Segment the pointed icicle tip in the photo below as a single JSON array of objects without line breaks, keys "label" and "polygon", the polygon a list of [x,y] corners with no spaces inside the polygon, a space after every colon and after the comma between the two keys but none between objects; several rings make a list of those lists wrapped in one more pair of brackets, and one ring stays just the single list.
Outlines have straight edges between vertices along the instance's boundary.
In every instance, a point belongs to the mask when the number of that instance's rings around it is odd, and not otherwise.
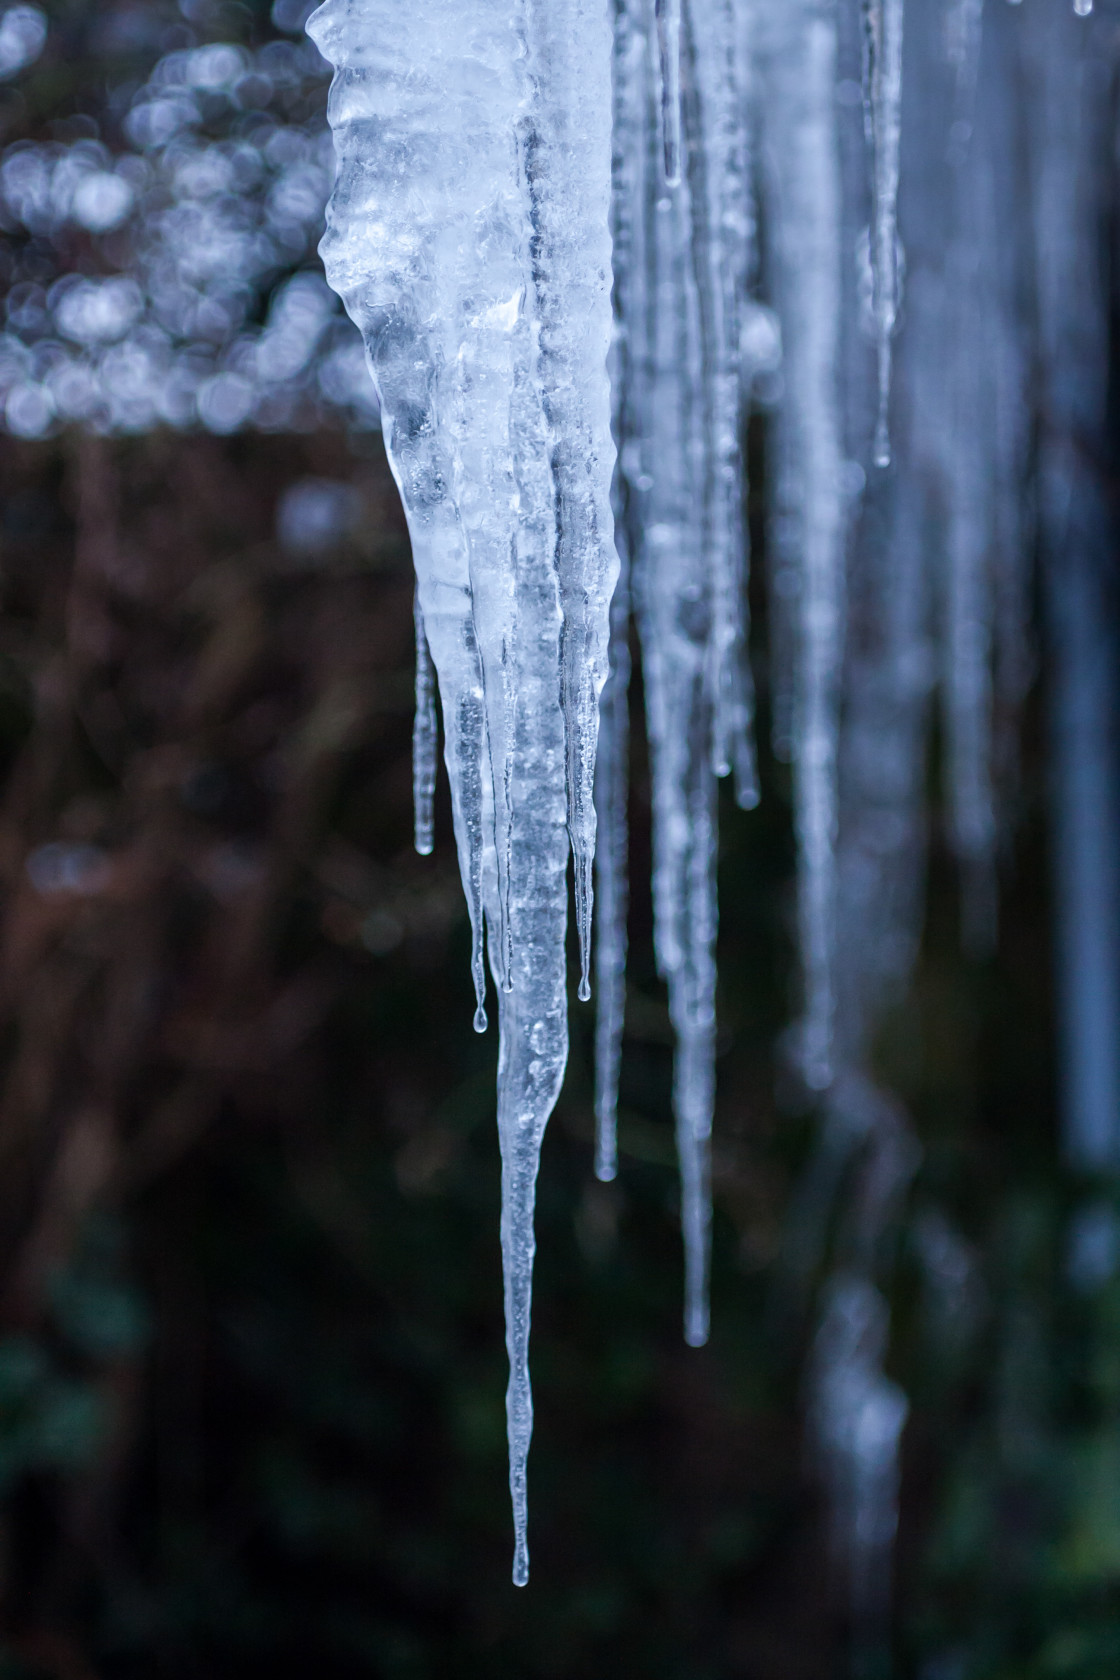
[{"label": "pointed icicle tip", "polygon": [[686,1314],[684,1335],[687,1346],[697,1348],[706,1345],[709,1339],[710,1327],[706,1301],[702,1308],[697,1304],[691,1304]]}]

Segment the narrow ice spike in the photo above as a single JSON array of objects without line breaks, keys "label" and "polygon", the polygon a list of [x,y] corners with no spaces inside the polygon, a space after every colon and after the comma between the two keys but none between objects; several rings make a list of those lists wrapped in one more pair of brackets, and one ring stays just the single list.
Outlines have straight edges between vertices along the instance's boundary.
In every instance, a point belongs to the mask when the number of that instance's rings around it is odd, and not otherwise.
[{"label": "narrow ice spike", "polygon": [[610,672],[600,706],[600,735],[596,774],[596,802],[598,818],[597,883],[595,1091],[596,1142],[595,1171],[601,1182],[613,1181],[617,1172],[617,1105],[625,1006],[628,891],[628,834],[627,807],[629,756],[630,604],[628,568],[624,565],[611,607]]},{"label": "narrow ice spike", "polygon": [[873,455],[877,467],[890,465],[889,411],[893,339],[899,304],[899,270],[897,216],[902,99],[903,0],[863,0],[865,101],[872,156],[872,220],[870,250],[873,291],[872,305],[878,364],[878,408]]},{"label": "narrow ice spike", "polygon": [[681,84],[681,0],[655,0],[659,73],[659,102],[662,138],[664,179],[667,185],[676,186],[681,180],[682,160]]},{"label": "narrow ice spike", "polygon": [[897,1528],[901,1437],[909,1409],[905,1395],[884,1373],[888,1326],[887,1306],[878,1290],[863,1276],[845,1272],[829,1281],[823,1315],[811,1354],[812,1397],[809,1424],[832,1500],[832,1545],[835,1567],[847,1577],[854,1625],[858,1636],[882,1617],[888,1602],[891,1558]]},{"label": "narrow ice spike", "polygon": [[425,630],[418,592],[414,599],[414,615],[416,646],[415,711],[413,738],[414,840],[416,851],[421,855],[431,855],[434,843],[434,802],[438,732],[435,703],[435,676]]},{"label": "narrow ice spike", "polygon": [[600,696],[607,676],[610,601],[618,571],[610,498],[614,463],[609,384],[605,371],[611,341],[610,128],[611,45],[605,0],[567,0],[560,6],[526,5],[526,35],[538,100],[536,133],[530,139],[528,182],[533,255],[532,284],[539,330],[539,359],[556,507],[556,560],[564,625],[562,645],[562,703],[565,719],[568,822],[573,857],[581,1000],[589,998],[593,877],[596,827],[594,777]]},{"label": "narrow ice spike", "polygon": [[1033,187],[1029,209],[1037,294],[1039,380],[1046,427],[1039,442],[1039,535],[1048,641],[1048,709],[1052,774],[1050,814],[1054,867],[1059,1087],[1065,1157],[1082,1172],[1112,1176],[1120,1165],[1120,857],[1116,838],[1120,828],[1120,610],[1116,585],[1116,514],[1111,484],[1110,295],[1107,271],[1097,260],[1102,211],[1113,201],[1114,82],[1103,73],[1109,14],[1102,8],[1093,24],[1080,24],[1062,10],[1023,7],[1018,40],[1036,96],[1026,137]]},{"label": "narrow ice spike", "polygon": [[991,360],[998,333],[988,307],[988,276],[978,264],[980,222],[992,207],[982,207],[977,193],[983,173],[966,154],[954,163],[958,231],[946,257],[950,280],[945,321],[960,354],[954,360],[943,434],[946,527],[943,693],[948,797],[953,845],[962,871],[962,939],[974,955],[988,955],[996,939],[996,827],[992,764],[992,681],[993,595],[990,568],[996,521],[993,500],[995,465],[990,453],[997,429],[993,416],[986,438],[976,436],[976,417],[992,410],[981,371]]},{"label": "narrow ice spike", "polygon": [[773,225],[775,298],[782,326],[786,396],[779,427],[778,516],[773,527],[776,576],[793,580],[793,724],[791,741],[799,860],[799,925],[805,996],[800,1063],[808,1087],[823,1090],[830,1082],[834,979],[839,698],[844,629],[844,544],[846,516],[838,382],[842,312],[840,220],[841,206],[835,94],[837,38],[833,9],[809,0],[790,0],[785,6],[758,10],[764,140],[769,164],[770,194],[766,207]]},{"label": "narrow ice spike", "polygon": [[594,768],[599,696],[606,673],[610,599],[617,573],[609,498],[614,459],[606,360],[610,337],[610,39],[606,0],[562,0],[546,9],[525,0],[466,0],[449,14],[447,0],[325,0],[308,29],[336,70],[328,106],[339,165],[322,248],[329,279],[362,331],[382,407],[385,442],[409,521],[422,616],[441,691],[457,841],[474,934],[473,964],[481,1025],[483,902],[500,1009],[498,1121],[503,1163],[502,1245],[511,1376],[507,1403],[517,1582],[527,1580],[525,1474],[532,1418],[528,1371],[534,1191],[541,1139],[562,1081],[567,1054],[566,941],[568,851],[575,846],[584,941],[589,937]]}]

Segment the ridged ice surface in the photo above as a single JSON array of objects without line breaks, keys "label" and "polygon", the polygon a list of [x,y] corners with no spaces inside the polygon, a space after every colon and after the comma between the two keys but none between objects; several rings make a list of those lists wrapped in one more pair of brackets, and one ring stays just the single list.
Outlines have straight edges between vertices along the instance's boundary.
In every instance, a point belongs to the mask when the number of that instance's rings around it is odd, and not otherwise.
[{"label": "ridged ice surface", "polygon": [[498,991],[500,1034],[498,1120],[502,1157],[502,1242],[510,1379],[507,1401],[518,1584],[528,1579],[526,1467],[533,1420],[528,1365],[535,1184],[542,1136],[563,1076],[568,1049],[565,946],[569,852],[574,858],[577,921],[586,975],[595,833],[594,769],[600,693],[606,673],[610,602],[617,574],[610,495],[614,459],[606,365],[610,336],[610,38],[605,0],[560,0],[546,8],[503,0],[468,0],[451,14],[442,0],[328,0],[311,19],[310,32],[335,69],[329,109],[339,166],[322,249],[330,281],[361,330],[381,404],[386,445],[406,508],[417,574],[418,625],[417,838],[428,844],[430,729],[423,669],[425,643],[438,678],[461,870],[474,930],[473,970],[481,1013],[483,928]]}]

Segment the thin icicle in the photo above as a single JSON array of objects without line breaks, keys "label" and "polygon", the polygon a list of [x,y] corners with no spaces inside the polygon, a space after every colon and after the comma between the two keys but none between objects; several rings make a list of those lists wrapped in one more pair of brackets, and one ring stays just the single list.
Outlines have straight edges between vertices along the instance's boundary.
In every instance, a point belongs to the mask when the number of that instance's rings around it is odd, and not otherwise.
[{"label": "thin icicle", "polygon": [[611,341],[610,124],[611,43],[606,24],[606,0],[568,0],[561,8],[526,4],[526,27],[537,105],[526,135],[526,166],[532,235],[532,279],[539,330],[539,359],[556,507],[556,559],[563,616],[562,699],[565,720],[568,821],[574,867],[581,1001],[590,997],[591,927],[596,824],[594,779],[600,696],[607,676],[609,605],[618,573],[610,496],[614,461],[609,383],[604,375]]},{"label": "thin icicle", "polygon": [[1031,161],[1034,260],[1037,282],[1040,406],[1039,515],[1049,667],[1049,732],[1052,760],[1051,802],[1055,881],[1058,1041],[1063,1139],[1068,1160],[1081,1171],[1113,1175],[1120,1164],[1120,739],[1120,604],[1116,568],[1116,516],[1110,472],[1109,298],[1100,253],[1102,218],[1114,195],[1115,48],[1105,51],[1110,22],[1102,11],[1091,24],[1079,25],[1065,12],[1024,8],[1020,25],[1031,116],[1027,142]]},{"label": "thin icicle", "polygon": [[979,0],[963,0],[957,28],[946,44],[956,84],[945,112],[950,134],[948,203],[953,224],[945,255],[946,280],[942,334],[957,350],[946,368],[943,344],[931,346],[933,358],[923,373],[931,386],[945,378],[950,389],[939,429],[946,517],[944,666],[943,683],[948,795],[953,843],[962,871],[962,934],[966,946],[978,955],[991,949],[996,931],[995,849],[996,831],[992,762],[992,684],[993,600],[991,560],[996,533],[995,497],[999,481],[993,447],[998,436],[994,371],[999,334],[991,309],[992,266],[982,228],[984,219],[999,210],[984,194],[989,160],[975,156],[972,143],[982,18]]},{"label": "thin icicle", "polygon": [[[706,1339],[710,1198],[710,1141],[715,1084],[716,774],[734,768],[742,803],[756,799],[750,732],[752,703],[745,661],[746,621],[739,374],[740,309],[748,283],[751,241],[737,10],[723,0],[702,12],[686,5],[679,21],[683,135],[679,186],[667,193],[661,159],[666,43],[676,26],[668,8],[658,13],[656,50],[645,0],[626,0],[620,9],[616,63],[616,120],[627,158],[616,171],[616,227],[630,259],[618,271],[617,303],[620,319],[618,425],[652,767],[655,943],[659,971],[667,983],[676,1044],[673,1092],[681,1176],[686,1279],[685,1334],[694,1346]],[[610,1125],[617,1074],[611,1046],[618,1020],[601,1008],[600,1110]]]},{"label": "thin icicle", "polygon": [[416,645],[415,708],[413,740],[414,841],[416,851],[421,855],[431,855],[434,843],[434,802],[438,740],[438,730],[435,702],[435,675],[424,626],[418,592],[414,599],[414,616]]},{"label": "thin icicle", "polygon": [[601,702],[599,747],[596,771],[596,801],[598,820],[596,867],[597,913],[596,948],[596,976],[597,998],[595,1054],[596,1177],[607,1183],[617,1174],[617,1106],[626,992],[627,916],[629,895],[627,806],[629,759],[630,599],[628,569],[625,565],[611,607],[610,671]]},{"label": "thin icicle", "polygon": [[899,304],[899,261],[897,223],[902,97],[903,0],[863,0],[865,55],[865,106],[873,161],[872,224],[870,232],[870,261],[873,291],[872,304],[878,364],[878,410],[874,446],[875,465],[885,468],[890,462],[889,413],[892,349]]},{"label": "thin icicle", "polygon": [[681,117],[681,0],[655,0],[659,72],[659,102],[665,182],[672,187],[678,185],[681,177],[682,130]]},{"label": "thin icicle", "polygon": [[844,613],[844,542],[846,514],[838,384],[841,315],[840,184],[835,115],[836,28],[832,9],[813,0],[791,1],[778,11],[759,12],[763,114],[769,169],[767,211],[772,229],[775,300],[781,317],[786,391],[780,426],[779,507],[773,542],[780,573],[795,581],[797,620],[792,741],[799,857],[799,921],[805,997],[799,1064],[810,1088],[823,1089],[830,1083],[834,999],[834,920],[838,713]]},{"label": "thin icicle", "polygon": [[686,8],[686,55],[691,72],[689,102],[693,135],[690,141],[692,244],[704,367],[704,536],[712,579],[711,690],[714,706],[712,761],[716,776],[733,775],[739,806],[753,809],[759,798],[753,739],[754,693],[747,659],[748,615],[746,584],[748,539],[743,515],[745,474],[742,453],[742,324],[746,285],[753,271],[754,228],[748,142],[745,52],[734,0],[718,0],[696,18],[692,5]]},{"label": "thin icicle", "polygon": [[647,41],[625,0],[616,9],[614,37],[612,214],[616,327],[611,364],[614,433],[621,450],[614,489],[622,566],[612,605],[608,679],[602,695],[595,793],[598,824],[596,862],[597,924],[596,935],[595,1172],[606,1183],[617,1175],[617,1109],[625,1010],[628,900],[628,818],[631,553],[640,543],[641,473],[632,471],[637,445],[627,441],[636,430],[644,391],[645,262],[646,235],[642,186],[648,128]]}]

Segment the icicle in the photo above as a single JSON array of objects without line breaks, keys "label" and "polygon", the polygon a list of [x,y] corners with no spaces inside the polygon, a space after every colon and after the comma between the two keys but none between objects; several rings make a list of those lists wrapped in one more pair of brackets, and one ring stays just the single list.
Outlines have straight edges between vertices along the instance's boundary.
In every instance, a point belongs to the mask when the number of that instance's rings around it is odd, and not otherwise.
[{"label": "icicle", "polygon": [[681,1177],[686,1274],[685,1334],[692,1346],[707,1338],[708,1192],[712,1094],[714,1090],[715,782],[711,767],[713,708],[709,685],[712,594],[703,534],[702,464],[704,460],[702,354],[698,299],[691,262],[688,190],[684,182],[671,200],[655,199],[650,217],[650,270],[654,276],[648,398],[642,463],[645,491],[642,550],[635,558],[634,583],[643,656],[643,677],[652,766],[655,944],[659,971],[668,983],[670,1011],[676,1035],[674,1098]]},{"label": "icicle", "polygon": [[611,609],[610,673],[602,696],[596,778],[598,837],[596,864],[597,903],[596,968],[597,1001],[595,1055],[596,1176],[605,1183],[614,1179],[617,1172],[617,1102],[625,1008],[628,892],[628,838],[627,805],[629,760],[630,599],[628,569],[624,564]]},{"label": "icicle", "polygon": [[[758,323],[751,189],[761,175],[770,283],[782,341],[771,603],[776,748],[793,759],[805,1000],[800,1063],[810,1088],[829,1089],[823,1142],[804,1202],[838,1250],[813,1351],[811,1413],[849,1560],[857,1618],[878,1611],[893,1531],[905,1399],[884,1372],[887,1326],[880,1253],[918,1159],[906,1118],[865,1071],[881,1011],[907,979],[920,927],[925,729],[939,669],[955,846],[990,889],[998,812],[993,728],[1024,690],[1026,382],[1038,372],[1040,520],[1053,644],[1056,837],[1068,1143],[1075,1162],[1102,1171],[1117,1157],[1120,867],[1116,857],[1115,606],[1103,583],[1111,523],[1092,450],[1103,436],[1105,332],[1089,230],[1106,194],[1092,167],[1107,151],[1096,25],[1077,26],[1069,7],[989,8],[1033,79],[1032,102],[979,51],[982,0],[911,10],[906,51],[923,72],[908,90],[910,312],[891,395],[902,260],[898,238],[903,0],[706,0],[615,0],[613,225],[617,244],[614,429],[620,452],[614,506],[626,536],[627,572],[614,599],[608,351],[609,0],[326,0],[312,30],[338,67],[330,103],[340,167],[324,248],[331,279],[362,329],[413,540],[417,572],[416,842],[430,850],[438,676],[460,865],[470,910],[479,1025],[484,1025],[483,925],[500,1000],[499,1119],[515,1580],[526,1580],[534,1191],[542,1137],[566,1065],[566,860],[573,855],[582,995],[588,994],[593,856],[598,825],[596,1172],[615,1175],[619,1059],[625,998],[629,611],[640,635],[652,775],[655,944],[676,1037],[673,1101],[681,1174],[687,1340],[707,1337],[712,1113],[715,1093],[717,778],[733,772],[740,805],[757,799],[747,643],[741,406]],[[856,348],[855,226],[865,224],[866,150],[858,131],[857,31],[861,32],[872,184],[865,285],[876,358]],[[1036,130],[1034,250],[1014,204],[1030,171],[1010,113],[1024,108]],[[894,429],[899,469],[867,483],[854,461],[869,434],[885,466]],[[849,1174],[848,1214],[822,1214]],[[837,69],[847,27],[852,64]]]},{"label": "icicle", "polygon": [[663,149],[664,181],[670,186],[678,186],[681,176],[681,0],[655,0],[660,81],[659,86],[659,103]]},{"label": "icicle", "polygon": [[[619,13],[616,61],[616,228],[619,244],[617,298],[620,332],[617,414],[626,527],[631,550],[653,780],[655,942],[659,971],[667,982],[676,1042],[674,1090],[686,1263],[685,1337],[696,1346],[708,1336],[707,1284],[710,1219],[710,1139],[715,1083],[716,775],[734,769],[741,803],[757,799],[750,733],[752,701],[745,659],[746,625],[739,356],[740,311],[748,280],[751,238],[738,20],[732,0],[720,0],[697,18],[692,7],[657,11],[661,73],[656,72],[646,0],[626,0]],[[618,1007],[600,1000],[600,1165],[609,1167],[617,1075]],[[680,183],[668,194],[661,162],[664,94],[679,58],[682,77]]]},{"label": "icicle", "polygon": [[566,733],[568,820],[574,864],[581,1000],[589,998],[593,872],[596,827],[594,777],[600,697],[608,671],[609,606],[618,572],[610,497],[614,457],[609,386],[605,373],[611,335],[610,136],[611,50],[604,0],[570,0],[560,8],[526,4],[527,36],[539,104],[526,142],[539,355],[556,505],[556,558],[563,616],[562,695]]},{"label": "icicle", "polygon": [[885,468],[890,462],[889,413],[892,347],[899,301],[899,277],[897,207],[901,123],[903,0],[863,0],[865,45],[865,99],[869,137],[873,155],[873,217],[870,238],[870,258],[873,286],[873,311],[878,361],[878,410],[874,447],[875,465]]},{"label": "icicle", "polygon": [[628,900],[628,820],[631,551],[640,544],[640,471],[627,471],[636,459],[637,444],[626,442],[643,407],[645,298],[645,229],[643,191],[648,120],[647,41],[623,0],[615,18],[613,103],[614,131],[612,216],[617,328],[610,358],[614,432],[621,451],[614,489],[622,566],[611,609],[610,669],[600,708],[600,737],[595,789],[598,826],[596,869],[597,903],[595,1081],[595,1172],[606,1183],[617,1175],[617,1106],[625,1010]]},{"label": "icicle", "polygon": [[598,702],[606,667],[610,596],[617,572],[609,497],[614,458],[606,365],[610,333],[610,42],[605,0],[565,0],[549,8],[472,0],[449,17],[446,0],[326,0],[309,29],[336,69],[329,107],[339,166],[322,249],[329,278],[362,330],[381,401],[386,445],[409,520],[423,621],[440,685],[460,861],[475,933],[475,976],[481,1010],[481,906],[484,902],[500,1006],[498,1122],[503,1164],[502,1244],[510,1373],[507,1407],[515,1530],[514,1580],[528,1579],[526,1467],[532,1417],[528,1364],[535,1180],[543,1131],[559,1090],[567,1055],[565,941],[568,845],[575,851],[582,938],[587,945],[594,824],[592,797]]},{"label": "icicle", "polygon": [[434,842],[434,802],[438,732],[435,704],[435,678],[418,593],[414,600],[414,615],[416,644],[415,715],[413,737],[414,839],[416,851],[421,855],[431,855]]},{"label": "icicle", "polygon": [[965,122],[971,134],[972,101],[975,90],[978,67],[984,0],[951,0],[945,23],[945,37],[946,55],[955,72],[958,109],[957,122]]},{"label": "icicle", "polygon": [[754,808],[759,796],[753,741],[754,696],[747,657],[748,617],[746,583],[748,538],[744,522],[744,465],[742,457],[742,319],[746,285],[753,272],[754,239],[743,42],[733,0],[716,0],[696,24],[691,6],[686,11],[688,60],[691,68],[690,104],[695,135],[690,148],[696,159],[690,187],[693,250],[704,370],[704,539],[712,579],[711,691],[714,707],[712,762],[716,776],[734,775],[736,799],[742,808]]},{"label": "icicle", "polygon": [[[978,0],[958,0],[956,27],[946,43],[956,86],[946,98],[945,121],[949,132],[947,202],[952,228],[944,253],[945,281],[941,342],[930,341],[931,362],[923,370],[924,384],[948,383],[946,405],[930,444],[939,450],[946,513],[944,670],[943,679],[947,780],[953,846],[962,867],[962,932],[965,946],[978,955],[991,950],[996,932],[992,663],[994,597],[992,575],[1000,480],[995,448],[999,433],[996,351],[1000,341],[999,322],[993,309],[994,263],[984,226],[998,224],[1000,209],[989,189],[991,164],[973,145],[982,10]],[[952,342],[955,354],[946,362],[943,342]]]},{"label": "icicle", "polygon": [[1065,1148],[1070,1162],[1083,1172],[1114,1173],[1120,1163],[1120,743],[1120,616],[1115,567],[1116,525],[1109,471],[1109,302],[1099,258],[1101,220],[1114,192],[1112,70],[1103,48],[1104,15],[1082,27],[1068,13],[1028,9],[1019,21],[1027,72],[1040,373],[1039,516],[1047,634],[1055,883],[1060,1092]]},{"label": "icicle", "polygon": [[800,1061],[808,1086],[823,1090],[831,1077],[838,706],[844,607],[843,557],[846,507],[837,382],[841,315],[840,187],[835,114],[836,23],[829,8],[803,0],[757,14],[763,55],[763,120],[769,167],[768,211],[774,247],[774,284],[784,346],[785,402],[780,424],[781,459],[774,547],[776,561],[797,582],[793,741],[796,818],[799,847],[799,922],[806,995]]}]

